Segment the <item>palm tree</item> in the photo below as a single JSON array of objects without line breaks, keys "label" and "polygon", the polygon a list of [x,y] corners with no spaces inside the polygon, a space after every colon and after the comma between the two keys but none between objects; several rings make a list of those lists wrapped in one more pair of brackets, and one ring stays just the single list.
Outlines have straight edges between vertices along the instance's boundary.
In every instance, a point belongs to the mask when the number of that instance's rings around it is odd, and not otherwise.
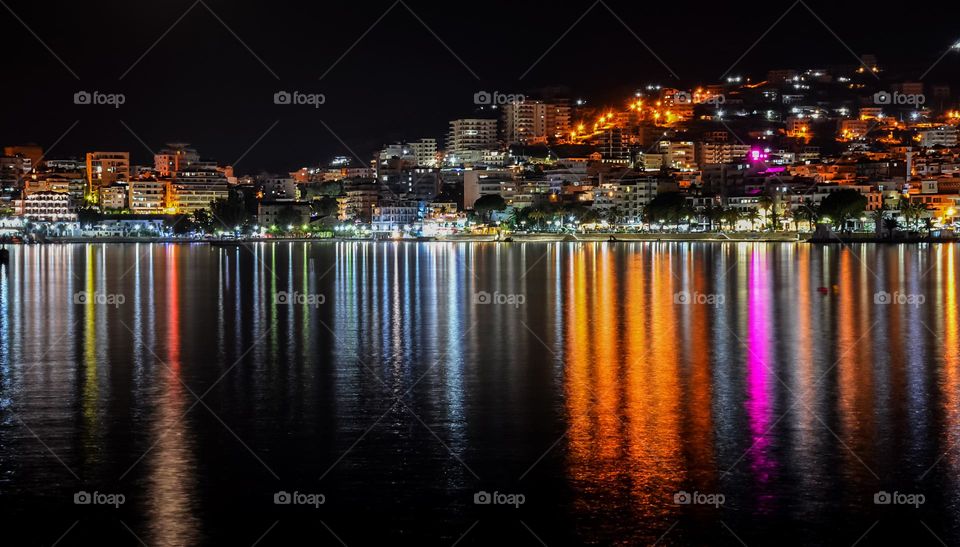
[{"label": "palm tree", "polygon": [[932,223],[930,218],[928,214],[930,209],[927,204],[919,202],[915,204],[917,223],[917,229],[920,230],[920,219],[925,219],[925,230],[929,231]]},{"label": "palm tree", "polygon": [[818,215],[813,205],[811,200],[808,199],[799,207],[797,209],[794,216],[799,219],[807,222],[808,226],[814,223],[818,219]]},{"label": "palm tree", "polygon": [[771,227],[773,231],[779,231],[782,227],[781,222],[785,217],[781,210],[782,205],[778,200],[774,200],[770,207],[769,212]]},{"label": "palm tree", "polygon": [[914,213],[913,207],[911,202],[907,200],[901,200],[899,207],[901,215],[903,216],[906,222],[907,228],[909,230],[911,226]]},{"label": "palm tree", "polygon": [[926,213],[928,209],[927,205],[919,202],[905,201],[901,201],[901,212],[907,223],[908,228],[912,228],[915,231],[919,229],[919,219]]},{"label": "palm tree", "polygon": [[712,204],[710,204],[704,208],[701,214],[709,222],[709,231],[714,231],[715,222],[716,223],[720,222],[722,227],[723,208]]},{"label": "palm tree", "polygon": [[546,219],[550,216],[547,212],[540,208],[532,208],[527,214],[528,218],[537,222],[537,226],[538,230],[541,229],[542,221]]},{"label": "palm tree", "polygon": [[507,223],[511,228],[516,229],[516,227],[521,225],[521,224],[526,218],[525,211],[523,208],[519,208],[513,207],[507,219]]},{"label": "palm tree", "polygon": [[768,195],[764,194],[759,197],[758,201],[758,205],[757,212],[762,214],[764,218],[771,214],[775,204],[773,199]]},{"label": "palm tree", "polygon": [[882,233],[884,225],[885,210],[885,206],[883,206],[879,209],[874,211],[871,216],[875,225],[875,230],[877,237],[883,237]]},{"label": "palm tree", "polygon": [[620,224],[623,219],[623,215],[622,210],[617,205],[606,210],[605,218],[611,225],[616,226]]},{"label": "palm tree", "polygon": [[722,215],[723,220],[727,223],[728,227],[736,228],[736,223],[740,218],[740,214],[737,210],[728,208],[724,208]]}]

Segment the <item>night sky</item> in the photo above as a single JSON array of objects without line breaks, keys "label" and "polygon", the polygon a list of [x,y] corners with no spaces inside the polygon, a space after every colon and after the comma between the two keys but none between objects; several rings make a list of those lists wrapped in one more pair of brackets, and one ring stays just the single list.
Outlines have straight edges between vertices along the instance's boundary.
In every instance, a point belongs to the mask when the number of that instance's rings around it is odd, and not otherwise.
[{"label": "night sky", "polygon": [[[135,163],[152,164],[150,152],[169,142],[186,142],[225,165],[237,160],[237,173],[283,172],[353,152],[366,160],[381,144],[400,139],[443,138],[449,119],[474,115],[473,94],[480,90],[533,94],[544,87],[565,86],[571,96],[619,105],[626,94],[648,83],[707,83],[715,81],[783,15],[792,2],[683,3],[610,1],[605,4],[586,2],[368,2],[310,3],[287,1],[247,2],[176,0],[48,3],[31,0],[2,0],[0,7],[0,45],[5,56],[0,131],[2,144],[38,143],[48,149],[76,120],[80,121],[49,153],[51,157],[78,157],[87,150],[130,150]],[[772,68],[815,68],[857,63],[851,51],[876,54],[883,65],[916,81],[960,36],[942,4],[900,12],[890,8],[868,8],[869,3],[811,1],[807,4],[842,39],[842,43],[799,3],[738,63],[732,73],[762,78]],[[280,90],[325,94],[327,103],[319,108],[273,104],[273,94]],[[127,102],[119,108],[73,104],[74,92],[123,93]],[[928,83],[957,82],[960,54],[949,53],[923,80]],[[626,28],[623,22],[661,58],[666,67]],[[52,54],[11,12],[47,44]]]}]

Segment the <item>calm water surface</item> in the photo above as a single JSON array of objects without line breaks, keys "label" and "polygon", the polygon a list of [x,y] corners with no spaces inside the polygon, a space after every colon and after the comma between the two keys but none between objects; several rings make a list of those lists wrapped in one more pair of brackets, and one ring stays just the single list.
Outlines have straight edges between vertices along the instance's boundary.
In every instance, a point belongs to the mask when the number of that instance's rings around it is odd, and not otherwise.
[{"label": "calm water surface", "polygon": [[[650,242],[605,244],[284,243],[222,249],[203,245],[79,245],[14,247],[0,284],[0,509],[7,545],[236,545],[344,544],[483,545],[807,544],[870,545],[901,539],[917,544],[960,543],[960,352],[957,282],[959,252],[955,246],[832,246]],[[524,495],[522,506],[474,504],[478,492]],[[120,507],[74,503],[79,492],[123,495]],[[323,505],[274,504],[276,492],[323,495]],[[876,304],[879,291],[890,293],[894,304]],[[894,504],[874,503],[886,491]]]}]

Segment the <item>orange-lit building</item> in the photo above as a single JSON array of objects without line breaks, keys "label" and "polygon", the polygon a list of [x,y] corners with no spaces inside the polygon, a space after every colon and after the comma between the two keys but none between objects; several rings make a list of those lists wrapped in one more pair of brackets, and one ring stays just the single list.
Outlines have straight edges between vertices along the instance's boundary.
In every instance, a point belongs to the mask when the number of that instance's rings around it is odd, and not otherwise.
[{"label": "orange-lit building", "polygon": [[128,152],[91,152],[86,154],[86,170],[88,195],[97,196],[101,187],[107,186],[121,180],[129,180],[130,174],[130,158]]}]

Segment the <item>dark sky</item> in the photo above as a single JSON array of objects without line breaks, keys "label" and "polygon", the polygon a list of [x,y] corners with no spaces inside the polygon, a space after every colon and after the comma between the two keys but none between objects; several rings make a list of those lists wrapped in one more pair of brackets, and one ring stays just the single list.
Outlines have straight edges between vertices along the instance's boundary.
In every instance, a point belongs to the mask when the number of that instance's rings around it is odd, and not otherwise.
[{"label": "dark sky", "polygon": [[[353,151],[365,159],[382,143],[405,138],[443,137],[448,120],[473,114],[473,94],[480,90],[530,94],[544,86],[568,86],[571,96],[610,101],[648,83],[674,81],[671,70],[687,83],[715,81],[792,6],[791,2],[721,2],[699,3],[619,1],[595,2],[515,1],[406,2],[379,1],[327,2],[194,0],[55,2],[3,0],[9,10],[0,5],[0,44],[5,62],[0,88],[5,109],[0,120],[0,143],[37,143],[50,148],[76,120],[80,121],[50,152],[51,157],[77,156],[90,149],[132,151],[135,163],[153,163],[149,153],[167,142],[190,142],[204,155],[227,165],[242,157],[237,172],[286,171]],[[842,43],[799,3],[736,65],[735,73],[762,77],[768,68],[817,67],[857,62],[844,44],[857,53],[871,53],[916,80],[960,37],[960,30],[932,6],[926,15],[833,0],[807,2],[811,9],[842,39]],[[320,107],[274,105],[273,94],[280,90],[325,94],[327,103]],[[126,102],[121,108],[72,104],[75,91],[125,94]],[[923,80],[930,83],[957,79],[960,54],[951,52]],[[664,67],[632,33],[642,39],[670,69]],[[49,46],[50,52],[17,17]]]}]

